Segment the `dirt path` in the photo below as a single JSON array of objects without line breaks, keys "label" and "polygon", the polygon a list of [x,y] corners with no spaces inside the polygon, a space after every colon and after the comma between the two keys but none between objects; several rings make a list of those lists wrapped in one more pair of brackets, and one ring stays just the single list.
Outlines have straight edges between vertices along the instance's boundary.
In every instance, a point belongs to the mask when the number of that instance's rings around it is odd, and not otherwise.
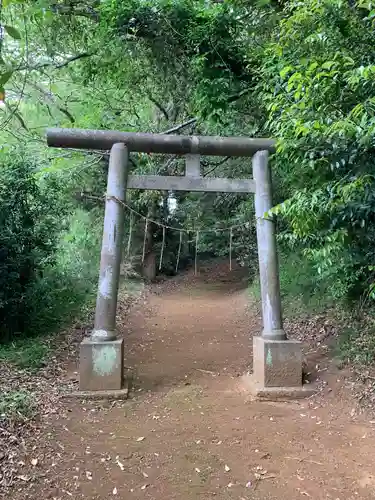
[{"label": "dirt path", "polygon": [[222,268],[206,270],[199,279],[184,277],[154,287],[146,303],[134,307],[128,318],[121,318],[126,344],[126,365],[136,369],[134,395],[129,401],[120,403],[66,403],[58,415],[49,415],[43,423],[47,442],[33,453],[39,457],[35,481],[21,487],[9,498],[20,499],[145,499],[160,500],[221,499],[294,500],[307,498],[342,500],[375,498],[375,474],[373,468],[375,457],[375,423],[356,413],[347,391],[345,376],[328,363],[325,373],[325,389],[309,400],[285,403],[262,403],[252,401],[242,389],[238,375],[249,369],[251,362],[251,336],[259,331],[259,316],[249,309],[245,282],[240,270],[228,275]]}]

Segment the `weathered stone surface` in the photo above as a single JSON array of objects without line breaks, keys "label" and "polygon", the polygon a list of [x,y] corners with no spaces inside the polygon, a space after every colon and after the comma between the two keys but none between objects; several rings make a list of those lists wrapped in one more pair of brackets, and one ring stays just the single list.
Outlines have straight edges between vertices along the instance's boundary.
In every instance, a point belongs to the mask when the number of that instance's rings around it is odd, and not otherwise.
[{"label": "weathered stone surface", "polygon": [[313,385],[301,385],[297,387],[264,387],[255,381],[254,375],[244,375],[242,378],[242,384],[246,392],[247,392],[251,395],[251,399],[275,401],[289,400],[306,398],[311,396],[315,393],[316,389]]},{"label": "weathered stone surface", "polygon": [[302,387],[302,345],[299,341],[291,340],[269,340],[262,337],[253,337],[253,359],[254,381],[261,387],[267,388],[274,387]]},{"label": "weathered stone surface", "polygon": [[123,365],[124,343],[122,339],[111,341],[94,341],[86,337],[82,342],[80,346],[80,391],[114,391],[123,389]]},{"label": "weathered stone surface", "polygon": [[62,395],[62,398],[66,400],[77,400],[75,399],[84,400],[103,400],[107,401],[120,400],[124,400],[128,399],[129,392],[129,388],[127,386],[120,390],[90,391],[76,391]]},{"label": "weathered stone surface", "polygon": [[255,185],[252,179],[207,178],[200,177],[178,176],[143,175],[130,175],[128,181],[128,189],[153,190],[167,190],[180,191],[203,192],[213,192],[244,193],[255,192]]}]

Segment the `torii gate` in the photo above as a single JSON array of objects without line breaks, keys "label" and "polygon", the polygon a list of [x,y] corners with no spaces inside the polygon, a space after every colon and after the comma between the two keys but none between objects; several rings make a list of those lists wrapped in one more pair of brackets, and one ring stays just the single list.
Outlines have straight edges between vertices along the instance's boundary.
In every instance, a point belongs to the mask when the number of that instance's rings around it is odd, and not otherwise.
[{"label": "torii gate", "polygon": [[[303,396],[306,392],[302,385],[302,350],[300,341],[288,340],[283,329],[275,229],[275,221],[264,216],[272,207],[272,189],[271,172],[268,161],[269,152],[275,152],[275,142],[269,139],[234,137],[187,136],[76,129],[55,129],[47,129],[47,142],[50,147],[111,150],[108,175],[100,269],[94,328],[89,338],[83,340],[80,347],[80,394],[99,396],[120,397],[126,393],[124,386],[124,341],[116,336],[116,313],[124,224],[124,206],[120,203],[125,201],[126,189],[248,193],[254,193],[262,306],[263,329],[261,335],[253,338],[253,376],[245,378],[253,392],[261,397]],[[129,152],[138,152],[186,155],[186,176],[128,175]],[[253,179],[202,178],[200,174],[200,155],[243,157],[252,157]]]}]

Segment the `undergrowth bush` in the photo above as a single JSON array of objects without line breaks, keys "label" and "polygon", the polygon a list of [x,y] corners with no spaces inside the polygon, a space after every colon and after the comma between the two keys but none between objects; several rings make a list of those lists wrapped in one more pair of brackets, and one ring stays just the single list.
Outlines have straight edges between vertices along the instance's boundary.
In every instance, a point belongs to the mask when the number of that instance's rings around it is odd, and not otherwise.
[{"label": "undergrowth bush", "polygon": [[78,209],[69,217],[68,228],[61,236],[56,248],[56,252],[54,264],[45,269],[43,276],[38,279],[30,290],[29,300],[31,312],[30,322],[27,330],[30,335],[53,331],[62,324],[66,323],[81,310],[83,305],[93,298],[98,277],[98,269],[100,253],[101,223],[101,215],[95,210],[88,212]]},{"label": "undergrowth bush", "polygon": [[13,341],[0,346],[0,360],[6,360],[21,368],[25,368],[29,370],[36,370],[46,364],[52,346],[51,342],[42,337],[51,333],[78,316],[82,318],[89,315],[93,305],[98,275],[102,218],[98,210],[86,211],[78,209],[67,220],[68,229],[62,233],[56,247],[54,261],[43,270],[43,274],[36,279],[29,289],[25,300],[28,306],[28,320],[23,331],[17,335],[13,335]]},{"label": "undergrowth bush", "polygon": [[[280,267],[280,289],[284,316],[289,318],[298,317],[302,317],[306,315],[321,312],[332,306],[336,302],[331,293],[332,288],[330,282],[321,280],[312,262],[303,257],[302,253],[298,252],[291,253],[284,249],[280,253],[279,261]],[[250,293],[254,296],[256,300],[260,300],[260,287],[259,280],[257,277],[250,286]]]},{"label": "undergrowth bush", "polygon": [[63,179],[57,175],[52,175],[41,178],[37,175],[39,166],[34,164],[26,154],[14,149],[11,154],[2,153],[0,157],[0,343],[52,332],[63,323],[69,321],[80,310],[87,299],[93,296],[94,286],[97,281],[102,221],[102,208],[93,208],[86,210],[75,208],[62,185]]},{"label": "undergrowth bush", "polygon": [[375,317],[373,311],[369,309],[365,307],[358,307],[347,321],[341,330],[336,349],[337,356],[345,363],[352,363],[365,367],[375,363]]},{"label": "undergrowth bush", "polygon": [[0,159],[0,341],[9,340],[13,334],[23,332],[27,327],[31,312],[29,300],[31,290],[35,284],[43,276],[43,270],[53,262],[61,219],[57,216],[60,206],[54,199],[53,194],[54,186],[44,185],[44,189],[38,185],[35,179],[35,167],[27,157],[21,154],[2,155]]}]

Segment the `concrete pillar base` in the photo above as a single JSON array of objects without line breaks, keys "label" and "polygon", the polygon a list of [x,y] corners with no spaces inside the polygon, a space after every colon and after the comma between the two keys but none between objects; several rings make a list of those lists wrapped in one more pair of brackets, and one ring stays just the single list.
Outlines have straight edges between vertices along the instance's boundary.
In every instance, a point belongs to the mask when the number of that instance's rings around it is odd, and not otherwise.
[{"label": "concrete pillar base", "polygon": [[109,341],[99,340],[94,340],[90,338],[85,338],[80,345],[80,391],[119,391],[123,389],[124,375],[124,343],[123,339]]},{"label": "concrete pillar base", "polygon": [[244,384],[249,391],[255,396],[262,399],[278,399],[299,398],[308,396],[314,393],[314,388],[311,386],[303,386],[302,381],[302,346],[301,342],[293,340],[271,340],[261,337],[253,337],[253,375],[244,377]]},{"label": "concrete pillar base", "polygon": [[301,385],[297,387],[265,387],[258,384],[255,380],[253,375],[244,375],[242,378],[242,386],[245,391],[251,395],[252,399],[267,401],[283,401],[297,399],[301,399],[312,396],[316,392],[316,388],[312,385]]},{"label": "concrete pillar base", "polygon": [[297,387],[302,386],[302,345],[299,341],[291,340],[271,340],[261,337],[253,337],[253,365],[254,379],[259,386],[268,387]]},{"label": "concrete pillar base", "polygon": [[70,393],[62,394],[62,399],[67,400],[77,400],[75,399],[84,400],[102,400],[106,401],[127,400],[129,396],[129,387],[127,387],[125,381],[125,386],[122,390],[88,391],[74,391]]}]

